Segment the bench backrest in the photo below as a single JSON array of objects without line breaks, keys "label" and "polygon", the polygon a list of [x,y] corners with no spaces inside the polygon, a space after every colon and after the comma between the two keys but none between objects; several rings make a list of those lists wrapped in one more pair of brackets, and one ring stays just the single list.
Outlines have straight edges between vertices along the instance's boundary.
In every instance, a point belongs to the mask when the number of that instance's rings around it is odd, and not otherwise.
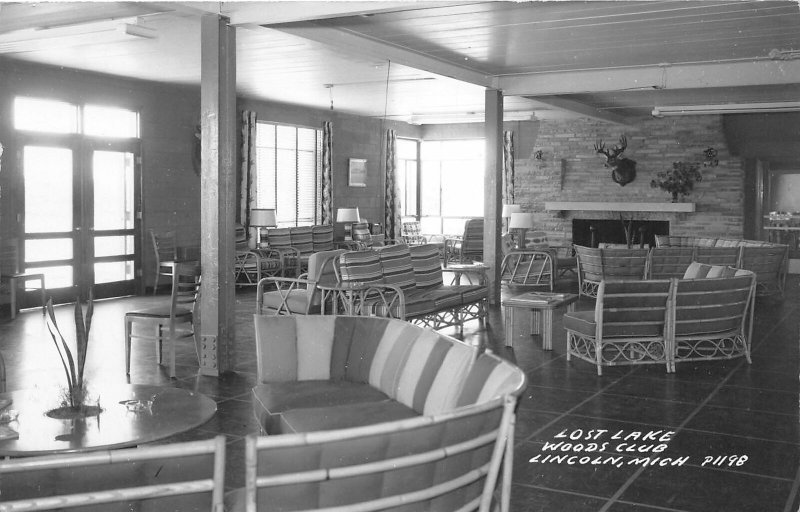
[{"label": "bench backrest", "polygon": [[421,414],[435,414],[451,410],[459,406],[488,400],[496,396],[521,393],[525,385],[525,374],[514,365],[489,353],[477,355],[477,348],[443,334],[399,320],[371,317],[327,316],[287,316],[283,317],[255,315],[256,352],[259,382],[317,380],[342,380],[366,383]]},{"label": "bench backrest", "polygon": [[316,252],[334,250],[334,233],[332,225],[314,225],[312,228],[312,233],[313,251]]},{"label": "bench backrest", "polygon": [[648,254],[646,275],[648,279],[666,279],[674,277],[682,277],[688,267],[694,259],[694,247],[653,247]]},{"label": "bench backrest", "polygon": [[712,334],[733,331],[744,333],[746,318],[755,293],[755,274],[746,270],[736,270],[734,276],[730,277],[676,280],[674,316],[675,336]]},{"label": "bench backrest", "polygon": [[595,307],[595,321],[599,331],[598,336],[607,337],[658,337],[665,336],[668,303],[671,293],[672,281],[668,279],[661,280],[644,280],[602,281],[598,289]]},{"label": "bench backrest", "polygon": [[590,281],[643,279],[645,275],[645,269],[647,261],[648,249],[641,248],[592,248],[576,245],[575,248],[582,278]]},{"label": "bench backrest", "polygon": [[[497,505],[495,494],[499,480],[510,475],[510,471],[501,473],[504,455],[513,439],[514,398],[507,398],[433,417],[427,416],[348,429],[276,436],[249,436],[246,441],[246,510],[314,510],[332,507],[342,510],[475,510],[487,512]],[[507,486],[502,486],[501,502],[509,499]]]},{"label": "bench backrest", "polygon": [[345,282],[359,282],[371,284],[390,284],[398,286],[405,291],[410,291],[416,289],[428,289],[443,285],[441,262],[439,254],[439,247],[435,244],[425,244],[414,246],[410,246],[403,244],[397,244],[360,251],[351,251],[340,256],[337,265],[337,271],[341,280]]},{"label": "bench backrest", "polygon": [[4,510],[78,510],[90,512],[127,512],[131,510],[158,512],[168,510],[202,510],[222,512],[223,504],[225,456],[225,436],[218,436],[209,440],[83,453],[53,455],[0,461],[0,507]]}]

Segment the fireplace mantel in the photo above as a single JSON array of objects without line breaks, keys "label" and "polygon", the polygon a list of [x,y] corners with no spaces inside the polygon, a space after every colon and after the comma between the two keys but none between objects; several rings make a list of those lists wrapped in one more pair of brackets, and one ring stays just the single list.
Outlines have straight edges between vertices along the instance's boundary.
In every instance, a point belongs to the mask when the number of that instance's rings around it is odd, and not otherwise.
[{"label": "fireplace mantel", "polygon": [[648,202],[588,202],[566,201],[547,201],[545,204],[545,211],[600,211],[623,212],[655,212],[680,213],[695,212],[695,203]]}]

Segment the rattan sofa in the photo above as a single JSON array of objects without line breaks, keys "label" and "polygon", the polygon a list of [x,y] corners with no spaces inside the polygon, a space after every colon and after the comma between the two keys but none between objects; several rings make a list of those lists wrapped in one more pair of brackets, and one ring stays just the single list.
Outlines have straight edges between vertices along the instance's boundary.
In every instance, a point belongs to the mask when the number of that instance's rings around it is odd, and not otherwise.
[{"label": "rattan sofa", "polygon": [[564,326],[567,331],[567,360],[576,357],[596,364],[598,375],[602,375],[602,368],[606,366],[641,364],[664,364],[668,372],[675,372],[676,363],[688,361],[727,359],[744,356],[749,364],[755,289],[755,273],[745,270],[695,263],[686,270],[685,278],[603,281],[599,283],[594,310],[571,312],[564,315]]},{"label": "rattan sofa", "polygon": [[486,285],[485,270],[475,270],[479,275],[478,284],[444,286],[439,248],[438,244],[427,244],[412,246],[397,244],[360,251],[353,251],[342,254],[336,263],[335,269],[341,283],[358,283],[370,286],[360,294],[365,299],[353,309],[364,315],[375,315],[401,319],[436,329],[455,326],[462,330],[464,321],[475,319],[486,321],[488,289]]},{"label": "rattan sofa", "polygon": [[[309,256],[316,252],[334,250],[334,234],[332,225],[315,225],[313,226],[302,226],[286,228],[271,228],[266,230],[266,242],[269,248],[280,251],[283,255],[284,275],[292,275],[296,276],[308,269]],[[291,273],[286,271],[292,269]]]},{"label": "rattan sofa", "polygon": [[[252,470],[251,500],[283,510],[303,510],[337,506],[347,507],[361,501],[392,499],[401,494],[413,493],[420,502],[400,500],[414,510],[456,510],[471,502],[477,510],[478,502],[492,500],[494,475],[503,474],[502,510],[508,510],[513,444],[514,403],[526,387],[526,375],[515,365],[454,338],[400,320],[374,317],[334,316],[276,316],[254,315],[258,380],[253,390],[254,413],[268,437],[248,440],[249,464]],[[439,497],[428,492],[454,475],[454,471],[472,475],[465,488]],[[256,473],[260,483],[274,481],[256,492]],[[353,477],[339,481],[343,474]],[[368,470],[356,469],[365,464]]]},{"label": "rattan sofa", "polygon": [[[786,245],[757,240],[689,236],[655,235],[656,247],[692,247],[696,252],[695,261],[721,265],[731,265],[737,268],[749,270],[755,273],[757,286],[756,290],[759,295],[783,294],[788,270],[788,257],[789,247]],[[736,252],[736,261],[732,264],[715,257],[715,252],[722,253],[722,247]],[[716,259],[703,259],[704,254],[706,258]]]}]

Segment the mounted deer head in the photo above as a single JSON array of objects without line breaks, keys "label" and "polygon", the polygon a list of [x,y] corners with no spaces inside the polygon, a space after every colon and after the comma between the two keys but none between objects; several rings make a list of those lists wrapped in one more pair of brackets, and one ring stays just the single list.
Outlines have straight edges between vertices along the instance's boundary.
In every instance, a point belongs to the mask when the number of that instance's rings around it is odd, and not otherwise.
[{"label": "mounted deer head", "polygon": [[611,150],[606,149],[602,140],[599,140],[594,146],[595,152],[605,155],[606,158],[605,167],[612,169],[612,180],[622,186],[624,186],[634,180],[636,176],[636,162],[627,158],[620,156],[627,147],[627,140],[624,134],[619,138],[619,145],[615,146]]}]

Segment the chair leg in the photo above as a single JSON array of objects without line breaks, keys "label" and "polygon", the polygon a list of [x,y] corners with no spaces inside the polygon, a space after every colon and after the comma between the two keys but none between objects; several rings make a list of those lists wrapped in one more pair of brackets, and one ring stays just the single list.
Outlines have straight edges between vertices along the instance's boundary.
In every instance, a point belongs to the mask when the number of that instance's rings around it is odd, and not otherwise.
[{"label": "chair leg", "polygon": [[175,327],[174,322],[172,322],[170,327],[169,338],[169,374],[170,378],[176,378],[176,350]]}]

